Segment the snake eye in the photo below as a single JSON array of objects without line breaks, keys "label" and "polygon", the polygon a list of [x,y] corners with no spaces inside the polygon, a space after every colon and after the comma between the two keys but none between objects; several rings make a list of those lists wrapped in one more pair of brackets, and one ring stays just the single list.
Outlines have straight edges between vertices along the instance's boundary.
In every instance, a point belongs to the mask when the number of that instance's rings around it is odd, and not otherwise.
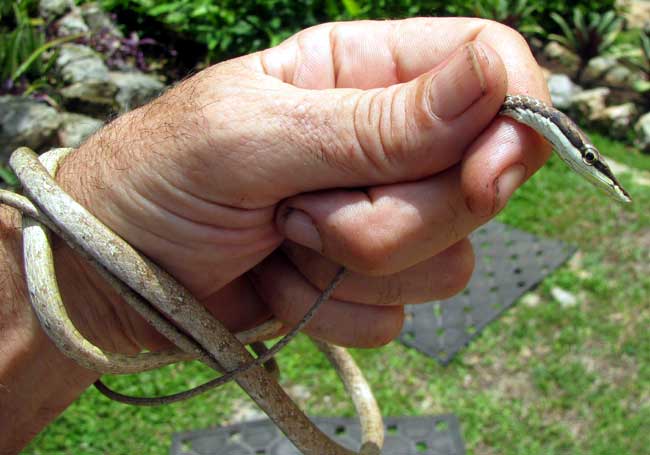
[{"label": "snake eye", "polygon": [[589,149],[584,153],[583,157],[583,161],[587,164],[589,165],[593,164],[597,157],[596,153]]}]

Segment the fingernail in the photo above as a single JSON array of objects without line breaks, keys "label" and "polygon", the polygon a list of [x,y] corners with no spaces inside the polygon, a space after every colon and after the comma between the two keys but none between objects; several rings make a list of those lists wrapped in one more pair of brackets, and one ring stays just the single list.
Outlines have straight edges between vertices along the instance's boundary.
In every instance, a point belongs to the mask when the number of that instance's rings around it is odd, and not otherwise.
[{"label": "fingernail", "polygon": [[516,164],[506,169],[496,180],[495,189],[496,187],[496,199],[495,203],[496,211],[501,210],[506,204],[508,200],[514,192],[524,181],[526,174],[526,169],[524,165],[520,164]]},{"label": "fingernail", "polygon": [[311,218],[303,211],[296,209],[291,209],[285,216],[284,222],[282,226],[282,229],[286,238],[304,246],[319,252],[323,250],[320,235]]},{"label": "fingernail", "polygon": [[452,120],[460,115],[484,95],[486,88],[486,83],[479,59],[479,55],[483,52],[478,43],[469,43],[457,51],[441,70],[432,77],[429,86],[429,104],[432,114],[443,120]]}]

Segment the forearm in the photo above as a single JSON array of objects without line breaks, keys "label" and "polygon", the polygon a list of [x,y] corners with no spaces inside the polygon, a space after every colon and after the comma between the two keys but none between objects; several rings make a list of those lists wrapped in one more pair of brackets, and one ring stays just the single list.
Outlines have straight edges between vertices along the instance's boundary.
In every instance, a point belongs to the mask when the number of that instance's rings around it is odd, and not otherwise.
[{"label": "forearm", "polygon": [[3,208],[0,212],[0,326],[0,418],[0,454],[16,453],[99,377],[96,373],[84,369],[63,355],[42,331],[28,301],[22,265],[20,222],[19,215],[14,210]]},{"label": "forearm", "polygon": [[[80,367],[77,363],[63,355],[43,331],[29,303],[22,263],[22,243],[19,212],[2,206],[0,210],[0,312],[0,420],[0,454],[16,453],[50,422],[55,418],[98,378],[99,374]],[[54,238],[54,256],[58,285],[70,319],[84,337],[99,347],[108,351],[135,354],[145,347],[151,349],[164,345],[162,338],[134,313],[86,261],[77,256],[65,243]],[[63,162],[57,178],[63,189],[93,212],[100,204],[92,201],[101,200],[102,206],[108,206],[110,197],[102,192],[106,186],[100,183],[99,172],[84,162],[84,156],[76,152]],[[93,162],[100,160],[101,150],[97,151]]]}]

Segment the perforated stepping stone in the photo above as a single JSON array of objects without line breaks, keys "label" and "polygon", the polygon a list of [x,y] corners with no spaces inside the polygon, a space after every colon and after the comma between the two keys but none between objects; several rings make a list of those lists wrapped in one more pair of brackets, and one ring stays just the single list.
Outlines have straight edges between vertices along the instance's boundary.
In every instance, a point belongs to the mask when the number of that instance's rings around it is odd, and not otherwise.
[{"label": "perforated stepping stone", "polygon": [[571,257],[577,248],[556,240],[541,238],[498,222],[492,221],[473,233],[470,239],[476,256],[476,267],[468,286],[463,292],[449,299],[420,305],[410,305],[406,307],[406,317],[400,339],[403,343],[437,359],[443,365],[447,364],[459,350],[480,334],[485,327],[512,306],[520,296],[537,285],[547,276]]},{"label": "perforated stepping stone", "polygon": [[[170,455],[300,455],[299,451],[277,428],[270,420],[257,420],[214,429],[201,430],[174,434]],[[465,455],[465,449],[460,433],[458,421],[455,415],[448,414],[432,417],[401,417],[385,418],[385,440],[382,455]],[[333,418],[313,418],[314,423],[328,435],[347,448],[357,451],[360,446],[360,425],[356,419]]]}]

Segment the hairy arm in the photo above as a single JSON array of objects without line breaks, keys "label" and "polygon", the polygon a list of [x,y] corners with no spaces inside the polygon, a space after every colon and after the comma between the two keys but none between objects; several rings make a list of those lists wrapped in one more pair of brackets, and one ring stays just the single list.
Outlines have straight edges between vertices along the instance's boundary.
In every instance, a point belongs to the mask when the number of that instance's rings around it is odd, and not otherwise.
[{"label": "hairy arm", "polygon": [[[326,24],[301,32],[276,48],[213,66],[184,81],[157,100],[110,123],[65,161],[57,177],[64,188],[122,237],[172,274],[233,332],[253,327],[272,314],[285,324],[294,324],[320,293],[340,263],[353,271],[305,329],[310,335],[344,346],[372,347],[385,344],[400,333],[404,305],[448,297],[464,287],[473,267],[473,254],[466,236],[500,210],[516,187],[541,165],[551,151],[535,133],[504,118],[494,119],[506,93],[524,93],[544,99],[547,95],[543,79],[522,37],[500,25],[482,20],[425,18],[414,20]],[[21,265],[19,218],[13,211],[0,211],[0,334],[0,453],[15,453],[98,377],[60,355],[40,329],[27,301]],[[59,245],[54,257],[62,295],[73,322],[92,343],[113,352],[133,353],[162,346],[163,340],[65,246]]]}]

